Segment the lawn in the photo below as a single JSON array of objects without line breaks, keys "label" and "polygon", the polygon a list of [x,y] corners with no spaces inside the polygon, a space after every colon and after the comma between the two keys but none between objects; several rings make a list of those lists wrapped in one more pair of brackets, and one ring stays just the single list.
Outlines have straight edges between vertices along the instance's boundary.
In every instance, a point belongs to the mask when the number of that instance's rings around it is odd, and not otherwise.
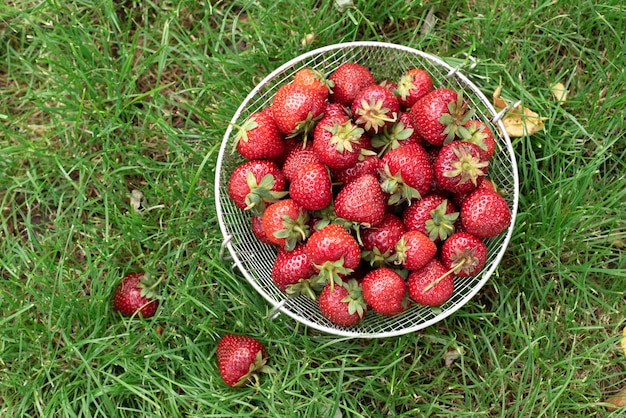
[{"label": "lawn", "polygon": [[[626,316],[626,137],[624,132],[626,101],[626,8],[620,0],[390,1],[383,2],[343,1],[284,0],[230,1],[165,0],[151,1],[54,1],[8,0],[0,9],[0,417],[76,417],[557,417],[619,416],[625,409],[609,412],[605,400],[626,387],[626,357],[619,343]],[[328,44],[358,40],[394,42],[461,62],[470,54],[478,63],[468,74],[489,98],[500,84],[503,98],[521,103],[545,118],[542,132],[512,139],[520,178],[519,210],[513,237],[496,273],[470,303],[440,323],[415,333],[384,339],[346,339],[310,330],[283,315],[267,320],[271,306],[219,255],[222,238],[217,220],[213,188],[219,146],[232,115],[253,86],[279,65],[300,54]],[[275,374],[263,376],[260,385],[233,390],[222,382],[216,363],[215,344],[224,333],[252,334],[266,345]],[[163,279],[161,308],[152,319],[124,319],[111,309],[111,293],[125,272],[145,270]],[[565,102],[556,101],[549,88],[560,81],[569,92]],[[143,210],[134,210],[136,190],[144,197]]]}]

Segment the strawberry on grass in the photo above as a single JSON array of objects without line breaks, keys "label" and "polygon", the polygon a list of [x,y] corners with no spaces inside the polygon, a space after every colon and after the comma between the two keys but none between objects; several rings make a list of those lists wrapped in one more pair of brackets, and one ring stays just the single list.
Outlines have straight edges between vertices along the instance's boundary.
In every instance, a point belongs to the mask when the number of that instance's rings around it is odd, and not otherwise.
[{"label": "strawberry on grass", "polygon": [[121,314],[128,317],[136,315],[146,318],[150,318],[155,314],[159,304],[158,300],[159,296],[156,290],[160,281],[155,282],[149,274],[143,272],[129,273],[124,277],[115,290],[113,300],[113,308]]},{"label": "strawberry on grass", "polygon": [[227,334],[222,336],[217,345],[217,358],[220,375],[225,383],[230,386],[236,388],[241,387],[250,382],[259,385],[259,373],[267,373],[273,371],[267,364],[268,356],[264,347],[261,342],[251,336],[231,334]]}]

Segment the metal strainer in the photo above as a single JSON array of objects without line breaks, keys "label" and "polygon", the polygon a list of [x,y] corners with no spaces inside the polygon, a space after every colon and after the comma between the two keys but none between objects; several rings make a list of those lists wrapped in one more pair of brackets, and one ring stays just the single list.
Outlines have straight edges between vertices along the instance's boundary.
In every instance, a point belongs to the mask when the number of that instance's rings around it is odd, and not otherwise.
[{"label": "metal strainer", "polygon": [[237,267],[250,284],[273,306],[270,317],[282,313],[307,326],[335,335],[367,338],[390,337],[415,331],[434,324],[458,310],[479,291],[496,269],[505,251],[511,236],[517,210],[519,187],[516,161],[510,140],[500,120],[503,112],[497,113],[488,100],[474,84],[460,73],[459,69],[451,66],[438,57],[410,48],[394,44],[375,42],[354,42],[331,45],[303,54],[282,65],[262,80],[246,97],[232,118],[232,124],[240,124],[250,115],[269,105],[278,88],[291,81],[295,72],[304,67],[313,67],[327,76],[343,63],[352,62],[361,64],[369,68],[378,81],[385,79],[396,81],[402,73],[412,68],[422,68],[429,72],[436,87],[446,87],[461,91],[478,118],[490,127],[497,138],[496,150],[490,162],[489,175],[503,193],[512,213],[511,224],[507,230],[498,236],[485,241],[488,248],[488,258],[485,266],[479,274],[469,278],[455,278],[455,291],[452,297],[437,309],[415,305],[399,316],[385,317],[371,311],[355,326],[347,328],[334,325],[321,314],[316,303],[304,296],[290,298],[274,285],[271,278],[271,272],[276,253],[276,248],[260,243],[250,229],[251,222],[250,215],[239,209],[230,199],[227,192],[228,181],[234,168],[245,161],[236,153],[231,153],[235,136],[231,125],[226,130],[217,160],[215,188],[218,220],[224,238],[222,253],[227,249]]}]

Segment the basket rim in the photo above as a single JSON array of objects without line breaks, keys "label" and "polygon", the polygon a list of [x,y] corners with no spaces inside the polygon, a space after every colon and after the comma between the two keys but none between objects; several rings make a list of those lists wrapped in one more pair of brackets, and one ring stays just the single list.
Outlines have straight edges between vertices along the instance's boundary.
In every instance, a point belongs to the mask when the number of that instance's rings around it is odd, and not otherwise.
[{"label": "basket rim", "polygon": [[435,324],[450,316],[463,306],[479,292],[498,267],[511,239],[517,217],[519,194],[519,178],[515,154],[510,139],[500,119],[492,120],[493,124],[498,126],[503,148],[507,153],[512,165],[513,182],[511,213],[511,222],[505,233],[499,250],[496,254],[489,269],[481,272],[481,278],[464,296],[455,307],[442,312],[427,320],[416,325],[392,331],[376,332],[359,332],[348,328],[342,329],[330,328],[312,321],[284,308],[287,298],[277,301],[269,295],[247,271],[232,244],[231,240],[232,236],[226,227],[221,199],[220,181],[223,168],[223,161],[228,150],[228,143],[235,124],[250,101],[269,83],[278,75],[298,63],[327,52],[345,48],[371,47],[393,49],[420,56],[449,70],[448,77],[454,75],[470,88],[480,98],[482,103],[495,118],[497,111],[478,87],[461,72],[461,66],[453,67],[437,56],[417,49],[398,44],[374,41],[356,41],[333,44],[318,48],[299,55],[287,61],[272,71],[253,87],[233,115],[223,137],[216,163],[215,180],[215,200],[219,226],[224,239],[222,246],[228,250],[239,271],[253,287],[272,307],[267,317],[272,318],[279,313],[285,314],[296,321],[319,331],[336,336],[355,338],[383,338],[403,335],[423,329]]}]

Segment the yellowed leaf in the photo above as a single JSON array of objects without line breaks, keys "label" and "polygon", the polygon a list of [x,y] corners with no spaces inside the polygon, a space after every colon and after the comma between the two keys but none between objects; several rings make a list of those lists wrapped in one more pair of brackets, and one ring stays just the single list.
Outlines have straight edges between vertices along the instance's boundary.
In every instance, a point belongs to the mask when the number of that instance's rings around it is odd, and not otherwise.
[{"label": "yellowed leaf", "polygon": [[557,101],[561,103],[565,102],[567,98],[568,92],[563,84],[559,82],[553,85],[552,85],[550,89],[552,94],[553,94]]},{"label": "yellowed leaf", "polygon": [[605,400],[606,403],[614,405],[606,408],[610,411],[613,411],[619,408],[626,407],[626,388],[622,390],[618,393],[610,397]]},{"label": "yellowed leaf", "polygon": [[[525,107],[522,108],[521,104],[513,108],[508,110],[502,118],[503,123],[506,131],[511,137],[520,137],[534,134],[544,128],[543,119],[537,113]],[[505,100],[500,97],[502,87],[500,84],[493,93],[493,102],[495,107],[500,110],[507,108],[508,104]]]},{"label": "yellowed leaf", "polygon": [[493,102],[495,107],[501,110],[502,109],[506,108],[508,105],[506,101],[500,97],[501,92],[502,88],[502,85],[499,85],[496,89],[493,94]]},{"label": "yellowed leaf", "polygon": [[621,340],[621,345],[625,355],[626,355],[626,327],[624,327],[622,335],[623,335],[622,339]]},{"label": "yellowed leaf", "polygon": [[464,352],[463,348],[459,347],[449,347],[446,351],[443,356],[444,360],[444,363],[446,367],[450,367],[454,362],[455,361],[462,356]]}]

